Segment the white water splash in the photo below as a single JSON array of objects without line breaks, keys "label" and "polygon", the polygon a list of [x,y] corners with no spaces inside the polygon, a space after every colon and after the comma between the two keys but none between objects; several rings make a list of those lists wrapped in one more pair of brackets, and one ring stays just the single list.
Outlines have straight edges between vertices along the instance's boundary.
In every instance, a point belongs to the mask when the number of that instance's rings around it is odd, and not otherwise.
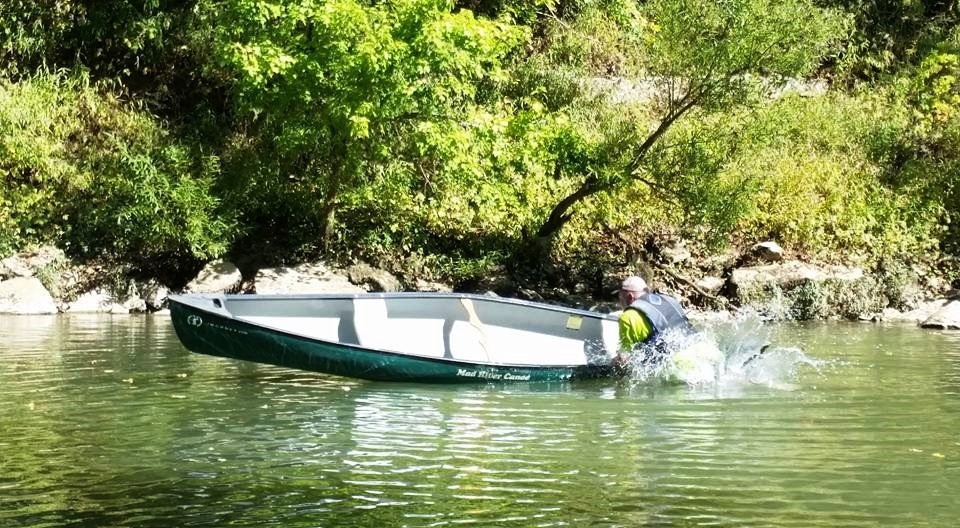
[{"label": "white water splash", "polygon": [[718,323],[694,335],[666,335],[659,347],[641,346],[629,357],[628,370],[630,383],[644,383],[657,382],[707,388],[733,388],[746,385],[761,385],[782,390],[794,390],[799,368],[806,366],[820,370],[820,362],[806,356],[800,348],[771,343],[771,329],[755,317],[726,323]]}]

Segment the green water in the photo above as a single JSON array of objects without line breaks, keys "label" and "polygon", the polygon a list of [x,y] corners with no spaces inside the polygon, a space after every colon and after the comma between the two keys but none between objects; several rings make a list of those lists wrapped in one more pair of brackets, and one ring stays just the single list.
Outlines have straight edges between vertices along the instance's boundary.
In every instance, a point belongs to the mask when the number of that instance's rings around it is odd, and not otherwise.
[{"label": "green water", "polygon": [[805,355],[778,359],[750,376],[726,374],[714,385],[698,387],[611,381],[555,385],[435,386],[362,382],[196,355],[183,350],[164,316],[128,317],[90,316],[30,317],[0,316],[0,527],[249,527],[608,526],[794,526],[798,527],[957,526],[960,511],[960,334],[924,331],[910,327],[837,324],[767,328],[777,344],[800,347]]}]

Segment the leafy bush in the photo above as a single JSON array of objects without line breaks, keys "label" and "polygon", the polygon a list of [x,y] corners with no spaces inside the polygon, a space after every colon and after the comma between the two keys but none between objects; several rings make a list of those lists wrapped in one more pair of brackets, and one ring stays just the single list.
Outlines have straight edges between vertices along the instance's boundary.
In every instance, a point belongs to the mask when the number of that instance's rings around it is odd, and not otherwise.
[{"label": "leafy bush", "polygon": [[874,262],[881,255],[923,251],[935,244],[938,224],[937,203],[918,193],[908,184],[884,185],[888,160],[875,158],[877,137],[889,137],[888,129],[896,111],[871,97],[828,96],[814,99],[787,98],[773,104],[760,115],[744,153],[730,170],[741,172],[760,185],[753,211],[740,226],[740,232],[749,239],[774,238],[787,247],[827,260],[837,253],[865,263]]},{"label": "leafy bush", "polygon": [[153,117],[126,106],[110,93],[89,84],[82,76],[43,75],[21,83],[0,85],[0,149],[5,154],[0,162],[0,188],[3,192],[0,207],[0,225],[8,251],[32,242],[57,242],[74,255],[127,262],[147,272],[192,265],[197,259],[207,259],[225,252],[233,223],[230,217],[223,217],[211,187],[220,170],[217,159],[186,143],[175,141]]},{"label": "leafy bush", "polygon": [[55,239],[62,234],[62,198],[70,196],[88,183],[88,174],[77,168],[75,154],[71,147],[71,138],[79,137],[82,128],[75,110],[80,104],[81,94],[90,89],[82,78],[66,80],[43,75],[30,82],[16,83],[0,80],[0,253],[8,253],[28,243]]}]

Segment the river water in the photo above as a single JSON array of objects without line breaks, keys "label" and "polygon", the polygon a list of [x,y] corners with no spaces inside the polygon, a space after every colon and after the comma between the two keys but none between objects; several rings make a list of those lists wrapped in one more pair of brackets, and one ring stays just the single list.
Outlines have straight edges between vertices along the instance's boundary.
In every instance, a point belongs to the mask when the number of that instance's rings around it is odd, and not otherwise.
[{"label": "river water", "polygon": [[531,385],[435,386],[364,382],[192,354],[180,346],[166,316],[0,316],[0,527],[250,527],[617,526],[828,527],[903,526],[954,527],[960,520],[960,335],[912,328],[849,323],[719,329],[727,346],[761,331],[778,346],[762,366],[725,374],[714,382],[692,387],[650,379]]}]

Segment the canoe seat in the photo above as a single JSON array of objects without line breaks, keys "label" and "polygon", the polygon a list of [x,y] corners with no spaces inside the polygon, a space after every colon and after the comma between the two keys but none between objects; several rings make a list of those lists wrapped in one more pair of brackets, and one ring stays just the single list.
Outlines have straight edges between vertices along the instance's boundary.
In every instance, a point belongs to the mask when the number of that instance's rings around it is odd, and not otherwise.
[{"label": "canoe seat", "polygon": [[[429,305],[430,310],[416,309],[411,305],[388,305],[389,300],[382,298],[358,298],[353,300],[353,324],[356,330],[357,343],[362,347],[378,350],[479,363],[545,365],[575,365],[585,363],[587,347],[579,335],[568,336],[551,334],[526,328],[550,324],[563,325],[567,316],[546,312],[535,314],[541,318],[528,322],[524,321],[507,306],[491,305],[485,306],[470,299],[450,299],[449,303]],[[484,310],[488,319],[496,320],[497,325],[484,320]],[[498,314],[490,310],[505,310]],[[519,329],[511,324],[523,324]]]},{"label": "canoe seat", "polygon": [[426,356],[443,357],[444,353],[443,326],[445,320],[438,318],[434,319],[422,318],[389,318],[386,301],[381,298],[354,299],[354,324],[359,345],[367,348]]}]

